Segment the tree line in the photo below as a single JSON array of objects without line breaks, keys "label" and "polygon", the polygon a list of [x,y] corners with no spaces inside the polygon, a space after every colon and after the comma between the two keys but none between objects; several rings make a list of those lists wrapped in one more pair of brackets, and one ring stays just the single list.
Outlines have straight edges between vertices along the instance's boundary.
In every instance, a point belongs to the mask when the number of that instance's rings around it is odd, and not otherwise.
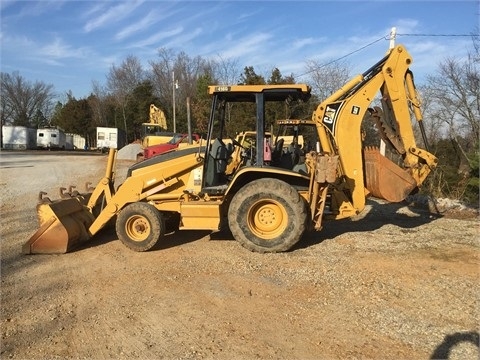
[{"label": "tree line", "polygon": [[[54,87],[41,81],[29,82],[19,72],[1,73],[0,116],[2,125],[7,124],[33,127],[58,126],[66,131],[84,136],[88,145],[94,145],[96,126],[116,127],[125,130],[130,143],[141,138],[141,124],[148,122],[149,108],[152,103],[164,111],[169,132],[174,129],[174,117],[177,132],[187,132],[187,97],[190,101],[190,115],[193,132],[205,133],[210,111],[210,99],[207,93],[207,86],[214,84],[280,84],[297,82],[293,74],[284,76],[278,68],[273,68],[268,74],[258,74],[252,66],[240,67],[237,60],[205,59],[199,56],[191,57],[184,52],[176,52],[171,49],[158,49],[158,58],[149,62],[146,69],[135,55],[128,55],[119,65],[112,65],[107,74],[105,84],[94,81],[89,97],[77,99],[71,92],[66,93],[62,101],[55,100]],[[449,197],[477,203],[479,183],[480,70],[479,37],[472,37],[472,47],[467,58],[452,57],[441,60],[418,88],[422,101],[427,136],[433,153],[439,158],[439,167],[429,179],[426,187],[432,195]],[[319,103],[351,78],[348,63],[333,62],[325,65],[310,60],[305,66],[308,77],[307,81],[313,90],[312,100],[302,109],[303,116],[308,117]],[[232,135],[243,130],[252,128],[255,120],[240,116],[229,124],[229,131]],[[266,108],[271,114],[270,119],[278,119],[292,114],[283,114],[281,108]]]}]

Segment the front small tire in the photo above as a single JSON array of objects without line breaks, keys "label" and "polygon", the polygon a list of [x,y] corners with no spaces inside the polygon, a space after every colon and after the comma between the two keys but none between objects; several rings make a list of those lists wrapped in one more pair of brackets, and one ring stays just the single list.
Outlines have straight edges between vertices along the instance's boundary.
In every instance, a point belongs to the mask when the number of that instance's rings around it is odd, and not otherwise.
[{"label": "front small tire", "polygon": [[142,202],[128,204],[118,215],[116,222],[116,229],[117,235],[122,243],[130,249],[139,252],[149,251],[165,234],[165,222],[162,215],[153,205]]}]

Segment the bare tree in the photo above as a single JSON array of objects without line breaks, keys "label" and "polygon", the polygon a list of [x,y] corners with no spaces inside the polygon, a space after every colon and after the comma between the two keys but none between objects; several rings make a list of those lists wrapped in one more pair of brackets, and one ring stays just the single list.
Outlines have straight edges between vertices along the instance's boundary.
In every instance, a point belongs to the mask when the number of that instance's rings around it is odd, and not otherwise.
[{"label": "bare tree", "polygon": [[129,55],[119,66],[112,65],[107,76],[107,88],[114,97],[118,107],[120,108],[124,124],[125,130],[128,136],[128,130],[126,112],[126,108],[134,90],[145,78],[145,73],[139,59],[133,55]]},{"label": "bare tree", "polygon": [[0,147],[3,148],[3,125],[8,124],[24,126],[39,126],[34,122],[39,119],[44,119],[49,115],[52,108],[54,94],[53,93],[53,85],[49,85],[38,81],[31,83],[25,79],[17,71],[10,74],[1,72],[0,77]]},{"label": "bare tree", "polygon": [[471,147],[478,143],[480,122],[480,73],[478,63],[474,61],[474,56],[470,55],[466,61],[463,61],[452,58],[447,59],[439,64],[439,68],[436,75],[429,76],[427,79],[430,90],[435,106],[432,110],[433,116],[437,117],[443,125],[448,137],[455,142],[467,161],[468,158],[466,154],[468,150],[463,147],[459,141],[459,137],[466,139]]},{"label": "bare tree", "polygon": [[[442,129],[442,121],[435,114],[435,102],[433,92],[429,86],[425,85],[421,85],[417,87],[418,96],[421,100],[421,106],[423,118],[424,119],[423,123],[425,127],[425,130],[429,144],[436,144],[439,140],[445,136],[444,129]],[[421,133],[418,125],[415,121],[414,126],[415,134],[417,139],[421,139]]]},{"label": "bare tree", "polygon": [[177,53],[170,49],[162,48],[158,52],[158,61],[150,61],[151,69],[152,82],[155,88],[155,95],[159,97],[161,104],[158,104],[166,114],[168,125],[173,124],[173,102],[175,93],[175,116],[178,116],[181,131],[186,131],[186,100],[188,96],[193,101],[197,92],[197,82],[200,77],[213,73],[212,64],[199,56],[192,58],[183,52]]},{"label": "bare tree", "polygon": [[180,106],[180,109],[183,109],[184,118],[186,119],[186,101],[187,97],[193,98],[196,94],[196,84],[199,76],[205,74],[208,64],[204,59],[199,56],[192,58],[190,58],[186,53],[182,52],[177,55],[174,68],[175,76],[175,80],[178,80],[179,85],[177,92],[179,96],[178,98]]},{"label": "bare tree", "polygon": [[92,111],[93,121],[96,124],[100,126],[108,126],[106,110],[106,104],[107,92],[105,88],[97,81],[92,81],[92,96],[88,97],[88,102],[90,107]]},{"label": "bare tree", "polygon": [[7,123],[15,125],[26,126],[34,126],[34,115],[40,112],[45,116],[48,116],[52,108],[54,94],[53,93],[53,85],[48,85],[39,81],[32,83],[23,78],[17,71],[11,74],[5,73],[1,73],[1,84],[0,88],[1,106],[1,115],[2,125]]},{"label": "bare tree", "polygon": [[218,60],[214,60],[213,65],[212,63],[214,74],[214,78],[218,81],[219,85],[229,85],[236,84],[239,80],[239,75],[241,70],[238,64],[238,59],[224,59],[219,54]]},{"label": "bare tree", "polygon": [[154,85],[156,94],[160,99],[161,104],[158,104],[166,114],[170,115],[166,117],[171,119],[171,112],[168,110],[172,108],[172,93],[174,69],[175,55],[174,51],[172,49],[160,48],[158,51],[158,61],[150,61],[152,82]]},{"label": "bare tree", "polygon": [[326,64],[321,64],[317,61],[311,60],[306,62],[306,69],[310,76],[312,88],[312,92],[316,94],[321,102],[336,91],[350,79],[350,73],[346,63],[335,62],[325,65]]},{"label": "bare tree", "polygon": [[472,33],[473,53],[472,52],[473,62],[479,64],[480,62],[480,46],[479,27],[476,27],[475,31]]}]

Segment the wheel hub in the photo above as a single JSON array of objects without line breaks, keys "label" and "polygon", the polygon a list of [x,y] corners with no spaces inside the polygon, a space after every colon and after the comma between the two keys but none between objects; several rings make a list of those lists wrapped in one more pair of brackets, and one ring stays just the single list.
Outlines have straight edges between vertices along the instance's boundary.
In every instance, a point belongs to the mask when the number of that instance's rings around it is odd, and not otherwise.
[{"label": "wheel hub", "polygon": [[288,219],[283,207],[275,201],[270,200],[268,201],[261,201],[251,208],[251,211],[249,217],[249,224],[251,231],[261,238],[269,239],[277,237],[283,232],[287,225]]},{"label": "wheel hub", "polygon": [[143,241],[147,238],[150,233],[150,227],[148,221],[144,217],[138,216],[133,216],[126,222],[126,231],[128,235],[132,240],[137,241]]},{"label": "wheel hub", "polygon": [[264,228],[270,228],[275,225],[278,220],[277,217],[282,215],[277,213],[273,207],[266,205],[268,206],[262,206],[259,210],[256,217],[255,221],[257,226]]}]

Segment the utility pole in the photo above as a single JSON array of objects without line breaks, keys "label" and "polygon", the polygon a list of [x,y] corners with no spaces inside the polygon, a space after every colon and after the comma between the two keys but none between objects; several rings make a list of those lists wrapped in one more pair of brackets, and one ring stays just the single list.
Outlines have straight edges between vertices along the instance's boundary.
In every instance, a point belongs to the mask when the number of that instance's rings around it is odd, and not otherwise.
[{"label": "utility pole", "polygon": [[389,49],[393,49],[395,47],[396,33],[396,27],[392,27],[391,30],[390,34],[390,38]]},{"label": "utility pole", "polygon": [[173,132],[176,133],[176,112],[175,108],[176,104],[175,95],[176,89],[178,89],[178,80],[175,80],[174,70],[173,72],[172,70],[172,91],[173,97],[172,95],[173,101]]},{"label": "utility pole", "polygon": [[190,144],[191,145],[193,143],[191,127],[190,108],[190,97],[187,97],[187,120],[188,138],[188,144]]}]

